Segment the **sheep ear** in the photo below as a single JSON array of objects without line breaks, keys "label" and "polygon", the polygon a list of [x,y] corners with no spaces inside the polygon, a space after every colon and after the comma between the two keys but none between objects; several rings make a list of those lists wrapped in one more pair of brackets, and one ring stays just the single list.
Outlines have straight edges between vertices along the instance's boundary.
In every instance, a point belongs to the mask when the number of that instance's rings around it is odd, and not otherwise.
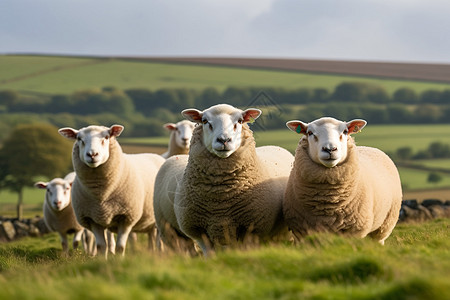
[{"label": "sheep ear", "polygon": [[41,182],[37,182],[33,185],[37,188],[42,189],[46,189],[48,184],[48,183],[40,181]]},{"label": "sheep ear", "polygon": [[294,120],[292,121],[288,121],[286,124],[287,127],[291,130],[299,134],[306,134],[307,130],[307,124],[302,122],[298,120]]},{"label": "sheep ear", "polygon": [[167,123],[163,125],[163,127],[171,131],[176,130],[176,124],[172,123]]},{"label": "sheep ear", "polygon": [[347,128],[349,132],[349,134],[352,134],[360,132],[366,125],[368,123],[364,120],[360,119],[356,119],[346,123]]},{"label": "sheep ear", "polygon": [[185,111],[184,109],[181,113],[185,118],[193,122],[197,123],[201,123],[202,121],[202,117],[203,113],[200,111],[196,109],[186,109]]},{"label": "sheep ear", "polygon": [[124,126],[120,125],[114,125],[110,127],[109,132],[111,136],[115,136],[116,137],[120,136],[120,135],[124,129]]},{"label": "sheep ear", "polygon": [[258,109],[253,108],[249,108],[242,112],[243,121],[246,122],[250,122],[252,123],[261,115],[262,111]]},{"label": "sheep ear", "polygon": [[64,137],[70,139],[76,139],[79,131],[72,128],[66,127],[58,130],[59,134],[60,134]]}]

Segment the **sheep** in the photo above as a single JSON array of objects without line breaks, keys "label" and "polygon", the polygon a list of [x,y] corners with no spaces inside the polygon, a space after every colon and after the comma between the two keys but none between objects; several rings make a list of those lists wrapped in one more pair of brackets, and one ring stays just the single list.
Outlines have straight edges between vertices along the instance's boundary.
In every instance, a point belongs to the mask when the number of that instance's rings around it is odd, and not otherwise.
[{"label": "sheep", "polygon": [[364,120],[358,119],[347,122],[340,121],[329,117],[324,117],[307,124],[297,120],[286,122],[287,127],[293,131],[304,135],[300,140],[296,150],[294,165],[290,174],[283,203],[283,211],[286,222],[293,233],[296,241],[301,240],[305,235],[315,231],[327,231],[350,234],[362,238],[369,235],[383,245],[385,240],[391,233],[398,219],[402,198],[402,192],[400,179],[398,171],[391,159],[379,149],[361,146],[356,146],[351,134],[358,133],[368,123]]},{"label": "sheep", "polygon": [[47,227],[52,231],[56,231],[60,236],[63,253],[68,254],[68,243],[67,234],[74,234],[72,245],[73,249],[77,249],[82,238],[85,238],[83,245],[85,252],[91,255],[95,254],[95,249],[92,249],[93,245],[93,240],[92,233],[88,232],[77,222],[73,209],[71,199],[71,192],[72,184],[75,178],[75,172],[68,173],[64,179],[60,178],[55,178],[48,182],[39,181],[34,184],[34,186],[40,189],[46,189],[45,200],[43,206],[44,221]]},{"label": "sheep", "polygon": [[150,246],[152,242],[155,223],[153,211],[153,187],[156,173],[165,160],[158,154],[124,154],[116,138],[120,135],[124,128],[120,125],[114,125],[110,127],[92,125],[78,130],[68,127],[59,129],[59,133],[66,138],[75,140],[73,148],[72,161],[74,169],[77,174],[72,190],[73,207],[78,221],[83,226],[93,231],[96,239],[98,252],[107,259],[107,243],[105,236],[107,229],[118,234],[115,249],[116,254],[124,255],[128,237],[131,231],[148,233]]},{"label": "sheep", "polygon": [[165,128],[171,131],[169,143],[167,151],[160,156],[164,157],[166,159],[174,155],[181,154],[188,154],[189,150],[189,144],[195,124],[187,120],[183,120],[176,123],[176,124],[172,123],[168,123],[164,124],[164,128]]},{"label": "sheep", "polygon": [[[179,227],[177,222],[174,210],[174,197],[178,182],[182,180],[183,174],[188,161],[188,155],[175,155],[168,158],[158,171],[155,181],[154,203],[153,203],[158,236],[157,242],[160,243],[162,242],[171,249],[180,252],[186,252],[192,256],[196,256],[197,254],[193,240],[186,236]],[[161,249],[161,244],[159,244],[157,248]]]},{"label": "sheep", "polygon": [[258,109],[250,108],[243,111],[227,104],[219,104],[202,111],[194,109],[183,110],[182,114],[188,119],[202,125],[195,128],[191,140],[189,155],[183,175],[180,174],[183,168],[178,167],[178,173],[173,175],[173,180],[181,179],[174,194],[173,183],[167,185],[173,189],[167,191],[170,197],[174,197],[174,211],[180,231],[195,241],[206,256],[211,251],[244,241],[248,237],[254,237],[261,241],[271,240],[288,232],[282,218],[282,199],[294,157],[285,149],[274,146],[256,147],[252,132],[247,123],[258,118],[262,112]]}]

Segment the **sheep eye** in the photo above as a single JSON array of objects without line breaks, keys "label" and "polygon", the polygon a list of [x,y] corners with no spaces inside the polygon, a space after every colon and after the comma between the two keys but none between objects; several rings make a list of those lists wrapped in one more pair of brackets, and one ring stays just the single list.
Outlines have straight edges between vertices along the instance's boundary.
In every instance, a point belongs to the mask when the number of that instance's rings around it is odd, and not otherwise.
[{"label": "sheep eye", "polygon": [[307,134],[309,136],[313,136],[314,134],[313,135],[312,131],[308,131]]},{"label": "sheep eye", "polygon": [[348,130],[344,130],[343,133],[345,135],[347,135],[348,134]]},{"label": "sheep eye", "polygon": [[239,124],[243,124],[244,122],[244,120],[243,119],[239,119],[238,122]]},{"label": "sheep eye", "polygon": [[209,122],[205,119],[203,119],[202,122],[203,124],[207,124]]}]

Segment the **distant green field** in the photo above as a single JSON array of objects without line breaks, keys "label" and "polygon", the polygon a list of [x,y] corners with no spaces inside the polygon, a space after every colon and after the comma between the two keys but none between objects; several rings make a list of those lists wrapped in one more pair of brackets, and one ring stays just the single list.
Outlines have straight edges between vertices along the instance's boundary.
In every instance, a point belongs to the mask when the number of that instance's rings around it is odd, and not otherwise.
[{"label": "distant green field", "polygon": [[[123,89],[132,88],[147,88],[155,90],[162,88],[182,88],[203,89],[207,87],[214,87],[221,91],[229,86],[279,87],[293,89],[304,87],[309,88],[321,87],[333,90],[335,86],[345,81],[351,81],[366,82],[381,85],[390,93],[401,87],[409,87],[418,92],[429,89],[436,89],[440,90],[449,88],[448,84],[395,80],[332,75],[323,75],[295,72],[248,69],[233,67],[206,66],[165,63],[153,63],[142,61],[130,61],[88,58],[41,57],[37,56],[0,56],[0,89],[12,89],[54,94],[69,94],[78,90],[111,86]],[[20,80],[8,82],[19,77],[24,77]]]}]

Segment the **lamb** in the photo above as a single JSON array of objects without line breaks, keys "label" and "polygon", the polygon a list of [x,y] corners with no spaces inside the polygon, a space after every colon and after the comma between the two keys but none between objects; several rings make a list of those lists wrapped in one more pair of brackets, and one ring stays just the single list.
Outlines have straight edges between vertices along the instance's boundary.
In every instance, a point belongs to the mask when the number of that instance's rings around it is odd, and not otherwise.
[{"label": "lamb", "polygon": [[350,234],[361,238],[369,235],[383,245],[397,223],[402,199],[402,190],[398,170],[390,158],[379,149],[368,147],[356,146],[351,134],[358,133],[368,122],[358,119],[347,122],[340,121],[329,117],[324,117],[309,123],[296,120],[287,122],[288,129],[304,135],[300,140],[296,151],[294,165],[287,185],[283,207],[284,216],[297,241],[311,232],[324,230],[333,232]]},{"label": "lamb", "polygon": [[167,129],[171,131],[168,149],[169,150],[161,155],[166,159],[174,155],[181,154],[188,154],[189,150],[189,144],[195,124],[187,120],[183,120],[176,123],[177,124],[171,123],[167,123],[163,126]]},{"label": "lamb", "polygon": [[77,219],[81,225],[93,231],[96,239],[98,252],[107,258],[107,243],[105,236],[107,229],[117,233],[117,238],[115,252],[124,256],[127,240],[131,231],[147,233],[149,237],[149,246],[153,241],[153,232],[155,228],[155,223],[153,209],[153,187],[156,174],[165,160],[158,154],[124,154],[116,138],[120,135],[124,128],[121,124],[108,127],[92,125],[78,130],[70,128],[60,128],[59,133],[64,137],[75,140],[73,148],[72,159],[73,166],[77,175],[73,185],[72,192],[73,206]]},{"label": "lamb", "polygon": [[68,254],[68,243],[67,234],[74,234],[72,244],[73,250],[77,249],[82,238],[86,239],[83,244],[85,252],[91,255],[95,255],[95,249],[93,249],[93,244],[94,240],[91,232],[84,232],[85,230],[77,221],[73,209],[71,199],[71,192],[72,184],[75,178],[75,172],[68,173],[64,179],[60,178],[55,178],[48,182],[39,181],[35,183],[35,187],[42,189],[46,189],[45,200],[43,206],[44,221],[47,227],[52,231],[56,231],[60,236],[63,253]]},{"label": "lamb", "polygon": [[282,217],[282,200],[294,156],[282,147],[270,146],[256,148],[252,132],[247,123],[254,120],[260,116],[261,110],[251,108],[243,111],[227,104],[219,104],[202,111],[190,108],[181,112],[187,119],[203,125],[195,127],[191,141],[189,155],[184,172],[182,167],[177,167],[172,174],[173,181],[182,178],[173,194],[174,183],[167,184],[167,193],[174,201],[174,211],[178,225],[182,233],[196,241],[205,255],[211,250],[232,245],[238,242],[244,242],[247,237],[255,237],[261,242],[281,236],[288,232]]}]

